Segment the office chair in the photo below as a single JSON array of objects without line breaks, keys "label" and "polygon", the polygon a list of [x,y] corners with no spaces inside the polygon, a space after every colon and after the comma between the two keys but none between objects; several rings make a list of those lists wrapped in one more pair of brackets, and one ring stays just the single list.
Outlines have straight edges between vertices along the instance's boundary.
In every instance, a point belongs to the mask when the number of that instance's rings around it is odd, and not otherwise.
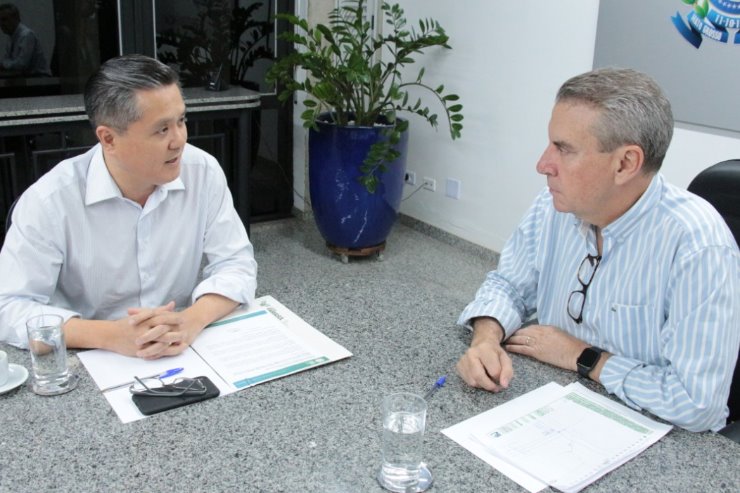
[{"label": "office chair", "polygon": [[[702,197],[717,209],[728,225],[736,241],[740,246],[740,158],[721,162],[709,167],[697,175],[688,186],[689,191]],[[733,376],[728,404],[730,412],[728,419],[728,426],[719,432],[740,444],[740,354]]]}]

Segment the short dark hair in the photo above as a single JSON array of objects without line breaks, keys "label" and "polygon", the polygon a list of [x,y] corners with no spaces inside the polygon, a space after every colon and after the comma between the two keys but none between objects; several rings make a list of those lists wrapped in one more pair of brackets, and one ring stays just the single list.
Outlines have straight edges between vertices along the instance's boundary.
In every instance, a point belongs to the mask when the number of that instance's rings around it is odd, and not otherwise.
[{"label": "short dark hair", "polygon": [[609,68],[600,68],[571,78],[562,85],[556,97],[556,103],[567,102],[585,103],[599,110],[601,114],[593,130],[603,152],[609,152],[624,144],[634,144],[641,147],[645,156],[643,170],[647,173],[655,173],[660,169],[672,137],[674,124],[670,102],[656,81],[647,75],[631,69]]},{"label": "short dark hair", "polygon": [[8,11],[18,19],[20,19],[20,13],[18,8],[15,4],[11,3],[2,3],[4,4],[0,4],[0,11]]},{"label": "short dark hair", "polygon": [[150,90],[175,84],[179,87],[179,77],[176,71],[156,59],[144,55],[132,54],[109,59],[87,81],[84,93],[85,110],[94,129],[101,125],[109,126],[119,131],[125,131],[131,123],[136,121],[142,116],[138,106],[137,91]]}]

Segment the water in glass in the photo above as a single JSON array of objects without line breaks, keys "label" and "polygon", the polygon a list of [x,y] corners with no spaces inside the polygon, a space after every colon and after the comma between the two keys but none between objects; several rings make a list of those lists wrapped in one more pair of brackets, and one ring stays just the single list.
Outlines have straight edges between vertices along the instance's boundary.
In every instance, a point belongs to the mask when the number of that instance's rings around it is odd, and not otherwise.
[{"label": "water in glass", "polygon": [[422,459],[424,422],[424,417],[414,413],[404,412],[389,413],[385,419],[382,438],[383,450],[382,474],[388,482],[396,486],[403,492],[409,486],[415,485],[418,481],[419,470]]},{"label": "water in glass", "polygon": [[27,323],[27,329],[29,340],[29,349],[32,365],[32,375],[31,388],[35,393],[43,395],[53,395],[63,393],[75,388],[78,378],[70,372],[67,363],[67,356],[61,317],[56,315],[41,315],[30,319]]},{"label": "water in glass", "polygon": [[427,406],[425,400],[418,395],[402,392],[386,396],[383,401],[383,425],[381,441],[382,455],[382,464],[377,476],[378,481],[385,489],[395,492],[421,492],[427,490],[432,484],[431,472],[422,461],[423,451],[423,436],[425,427]]}]

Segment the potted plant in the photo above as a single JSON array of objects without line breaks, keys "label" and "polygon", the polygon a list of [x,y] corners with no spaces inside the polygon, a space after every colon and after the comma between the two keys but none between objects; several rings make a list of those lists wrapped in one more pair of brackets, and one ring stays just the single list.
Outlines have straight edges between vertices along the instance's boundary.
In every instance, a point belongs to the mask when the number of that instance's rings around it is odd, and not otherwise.
[{"label": "potted plant", "polygon": [[[388,234],[396,219],[403,189],[409,121],[397,115],[401,112],[416,113],[434,127],[438,127],[438,118],[420,98],[412,97],[410,90],[419,89],[442,108],[452,139],[460,137],[463,116],[457,95],[445,91],[443,84],[435,87],[424,82],[424,67],[410,80],[404,80],[403,68],[416,62],[412,57],[431,47],[450,49],[445,31],[436,20],[421,19],[417,28],[408,26],[402,7],[383,2],[384,33],[377,33],[365,15],[365,0],[353,0],[330,12],[328,24],[309,25],[305,19],[289,14],[279,14],[279,18],[290,23],[295,31],[281,34],[282,39],[294,43],[297,49],[276,62],[267,74],[267,81],[279,83],[279,100],[286,101],[297,91],[307,94],[301,119],[309,131],[309,186],[313,212],[319,229],[330,248],[347,260],[347,255],[362,255],[382,251]],[[308,77],[296,78],[295,68],[304,68]]]}]

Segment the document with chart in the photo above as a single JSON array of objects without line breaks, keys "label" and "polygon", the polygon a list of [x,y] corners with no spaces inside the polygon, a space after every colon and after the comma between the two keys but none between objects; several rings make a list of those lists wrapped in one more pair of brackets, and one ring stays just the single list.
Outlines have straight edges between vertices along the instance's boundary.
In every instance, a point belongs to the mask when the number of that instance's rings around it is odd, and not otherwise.
[{"label": "document with chart", "polygon": [[658,423],[577,383],[565,387],[552,383],[441,432],[496,467],[530,491],[537,491],[548,485],[565,492],[577,492],[600,477],[634,457],[665,435],[673,426]]},{"label": "document with chart", "polygon": [[238,312],[208,326],[191,346],[235,391],[284,376],[351,356],[350,352],[324,335],[301,319],[270,296],[257,299],[257,308],[243,313]]},{"label": "document with chart", "polygon": [[191,346],[178,356],[149,360],[125,356],[102,350],[82,351],[78,356],[107,400],[124,423],[144,418],[132,401],[129,386],[135,376],[141,378],[159,375],[178,369],[177,377],[190,377],[207,376],[219,389],[222,396],[265,382],[349,357],[350,352],[307,323],[271,296],[257,298],[255,305],[248,310],[238,310],[205,328]]}]

